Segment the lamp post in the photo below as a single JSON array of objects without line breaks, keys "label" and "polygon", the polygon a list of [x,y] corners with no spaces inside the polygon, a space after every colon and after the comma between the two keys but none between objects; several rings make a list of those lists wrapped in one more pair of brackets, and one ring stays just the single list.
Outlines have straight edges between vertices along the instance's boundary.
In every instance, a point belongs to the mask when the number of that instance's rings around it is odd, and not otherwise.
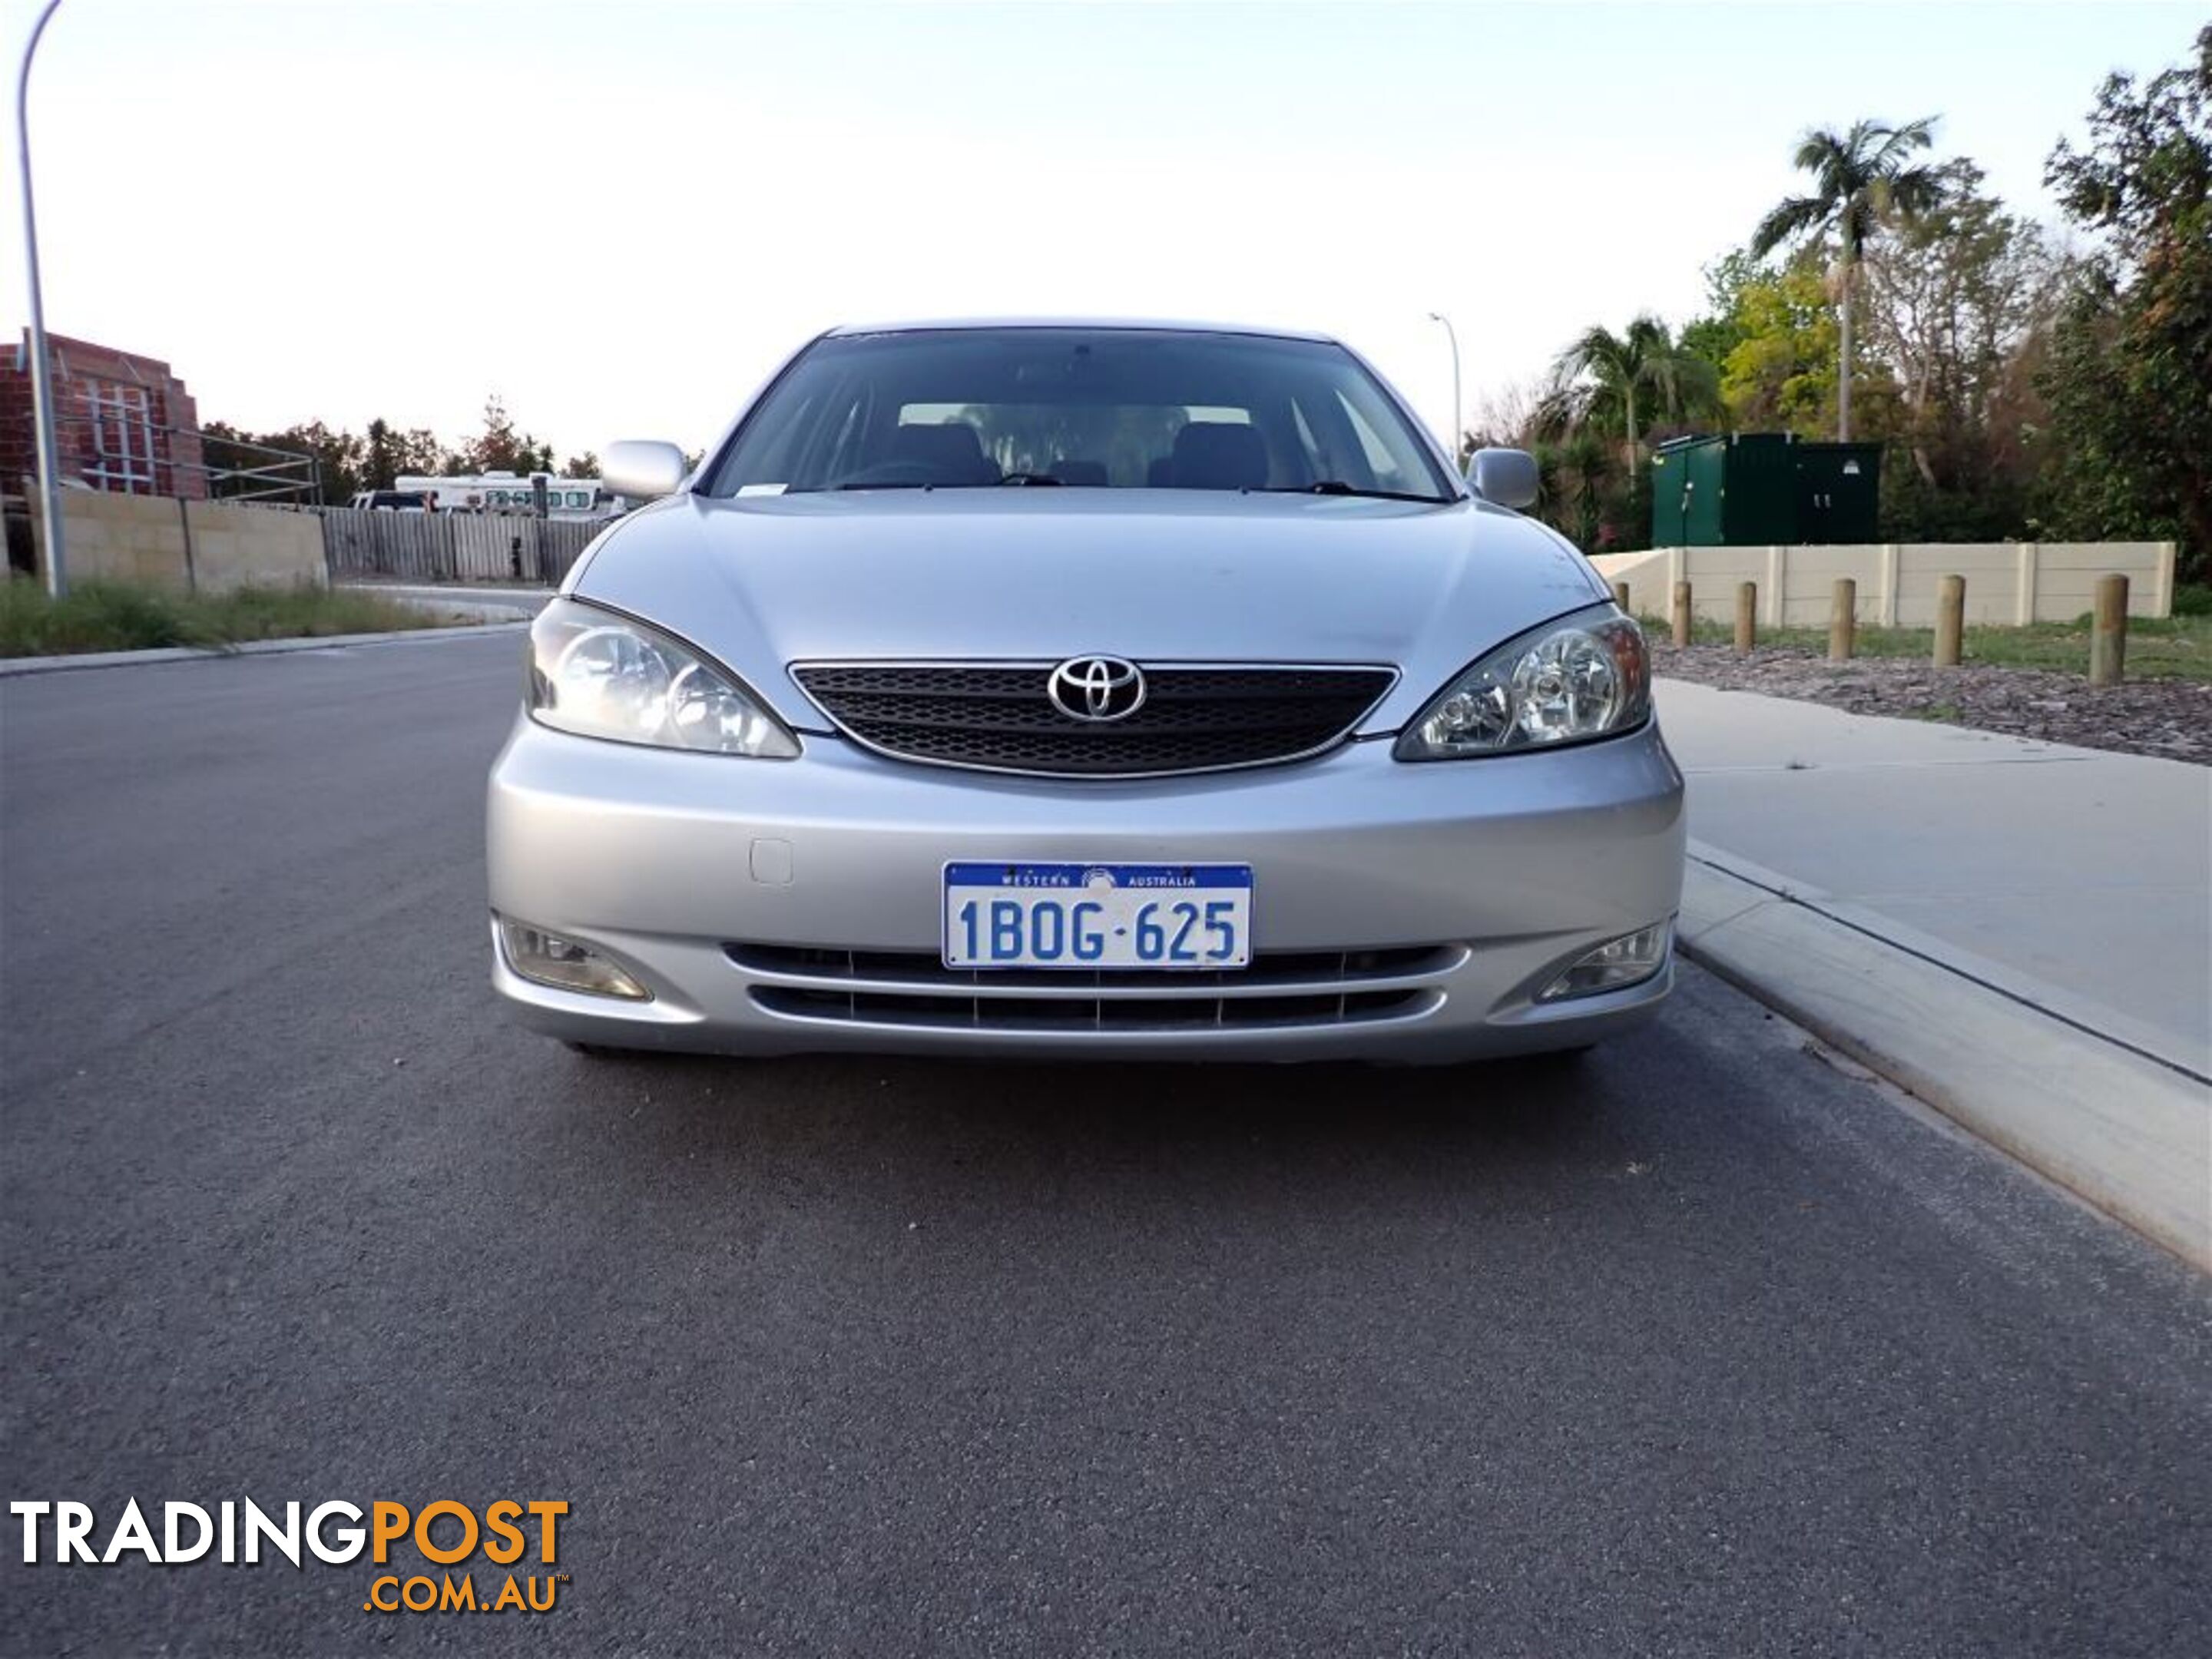
[{"label": "lamp post", "polygon": [[1433,311],[1428,313],[1429,319],[1442,324],[1449,341],[1452,357],[1452,406],[1450,447],[1455,467],[1462,463],[1462,450],[1464,441],[1461,387],[1461,360],[1455,331],[1449,319],[1442,313]]},{"label": "lamp post", "polygon": [[30,303],[30,370],[33,382],[38,464],[41,483],[41,509],[48,591],[58,599],[67,590],[51,372],[44,319],[36,234],[27,116],[27,89],[33,59],[43,32],[62,0],[46,0],[21,59],[16,91],[17,137]]}]

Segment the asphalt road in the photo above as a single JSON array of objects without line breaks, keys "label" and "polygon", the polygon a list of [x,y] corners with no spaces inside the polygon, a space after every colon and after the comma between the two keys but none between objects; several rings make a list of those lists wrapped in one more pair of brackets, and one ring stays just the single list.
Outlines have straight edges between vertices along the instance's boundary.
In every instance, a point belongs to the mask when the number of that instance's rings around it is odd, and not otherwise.
[{"label": "asphalt road", "polygon": [[18,1522],[0,1540],[0,1651],[246,1655],[485,1648],[537,1654],[2118,1655],[2195,1653],[2212,1613],[2212,1397],[2201,1279],[1807,1049],[1802,1035],[1693,969],[1664,1021],[1566,1073],[1510,1066],[1443,1073],[1072,1068],[858,1061],[592,1063],[504,1024],[486,984],[479,785],[512,708],[519,645],[489,637],[0,681],[0,1082],[4,1082],[0,1465],[8,1498],[90,1502],[100,1547],[126,1501],[563,1498],[558,1605],[547,1615],[365,1614],[370,1566],[21,1565]]}]

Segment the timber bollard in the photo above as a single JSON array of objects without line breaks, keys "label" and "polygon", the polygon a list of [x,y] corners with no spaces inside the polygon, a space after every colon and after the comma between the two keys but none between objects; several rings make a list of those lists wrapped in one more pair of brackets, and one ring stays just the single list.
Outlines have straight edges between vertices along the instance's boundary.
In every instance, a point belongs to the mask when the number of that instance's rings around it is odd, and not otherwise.
[{"label": "timber bollard", "polygon": [[1966,584],[1964,577],[1953,574],[1942,577],[1939,588],[1933,658],[1934,665],[1940,667],[1956,666],[1960,663]]},{"label": "timber bollard", "polygon": [[1617,607],[1626,614],[1633,615],[1631,606],[1631,596],[1629,584],[1624,581],[1614,581],[1611,586],[1613,601]]},{"label": "timber bollard", "polygon": [[1755,583],[1747,581],[1740,584],[1737,589],[1735,619],[1734,648],[1738,656],[1749,655],[1753,649],[1754,641],[1757,591]]},{"label": "timber bollard", "polygon": [[1692,584],[1686,580],[1674,583],[1673,595],[1673,643],[1679,647],[1686,647],[1692,643],[1693,615]]},{"label": "timber bollard", "polygon": [[1855,653],[1856,580],[1850,578],[1838,578],[1833,584],[1828,638],[1828,659],[1831,663],[1849,661]]},{"label": "timber bollard", "polygon": [[2088,680],[2094,686],[2117,685],[2124,680],[2129,583],[2127,575],[2115,573],[2100,578],[2096,586]]}]

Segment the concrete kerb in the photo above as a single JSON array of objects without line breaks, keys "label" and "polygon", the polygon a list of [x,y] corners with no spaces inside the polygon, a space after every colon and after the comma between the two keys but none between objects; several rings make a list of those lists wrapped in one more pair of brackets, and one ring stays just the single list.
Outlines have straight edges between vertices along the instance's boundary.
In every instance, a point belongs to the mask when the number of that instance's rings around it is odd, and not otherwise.
[{"label": "concrete kerb", "polygon": [[250,641],[221,648],[174,647],[110,653],[86,653],[52,656],[0,659],[0,678],[45,673],[190,662],[228,660],[236,657],[374,646],[427,643],[517,632],[528,627],[526,616],[512,620],[453,627]]},{"label": "concrete kerb", "polygon": [[1682,952],[1971,1130],[2200,1268],[2212,1272],[2212,1089],[2201,1057],[2178,1060],[2099,1010],[2094,1015],[2065,995],[1904,932],[1806,888],[1693,841],[1678,932]]},{"label": "concrete kerb", "polygon": [[532,619],[555,594],[554,589],[460,585],[413,585],[388,583],[347,582],[336,585],[343,591],[370,593],[410,607],[484,622]]}]

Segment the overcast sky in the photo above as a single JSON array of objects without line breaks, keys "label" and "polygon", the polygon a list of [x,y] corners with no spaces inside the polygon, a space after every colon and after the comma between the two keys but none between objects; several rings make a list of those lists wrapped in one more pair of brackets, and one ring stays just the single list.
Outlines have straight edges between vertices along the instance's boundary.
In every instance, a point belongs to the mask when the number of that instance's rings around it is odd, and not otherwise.
[{"label": "overcast sky", "polygon": [[[787,350],[833,322],[920,316],[1095,313],[1285,323],[1334,331],[1371,356],[1441,431],[1449,422],[1449,356],[1431,309],[1457,322],[1471,410],[1503,384],[1534,375],[1581,326],[1651,308],[1679,322],[1702,300],[1701,267],[1743,240],[1765,208],[1796,187],[1788,156],[1806,126],[1942,113],[1941,155],[1971,154],[2013,203],[2045,214],[2041,163],[2061,133],[2075,133],[2108,70],[2151,72],[2183,58],[2205,9],[2200,1],[2051,4],[1051,5],[851,7],[471,0],[65,0],[39,53],[31,106],[48,327],[171,361],[210,418],[266,430],[315,416],[357,429],[374,416],[465,436],[489,391],[563,454],[634,434],[703,446]],[[11,233],[0,272],[0,316],[27,318],[21,251]],[[30,0],[3,0],[10,63],[36,12]]]}]

